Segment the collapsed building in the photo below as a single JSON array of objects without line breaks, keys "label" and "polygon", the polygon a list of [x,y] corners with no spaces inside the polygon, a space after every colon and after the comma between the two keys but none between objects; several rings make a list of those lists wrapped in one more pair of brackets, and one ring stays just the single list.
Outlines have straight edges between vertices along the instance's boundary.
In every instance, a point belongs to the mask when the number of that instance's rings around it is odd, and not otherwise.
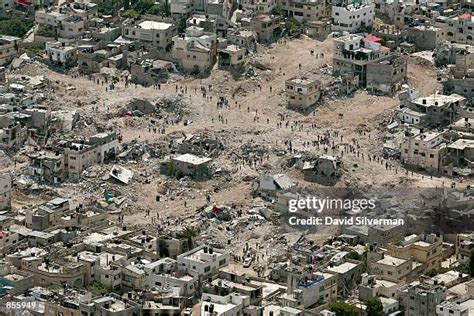
[{"label": "collapsed building", "polygon": [[29,174],[34,178],[41,182],[56,184],[68,179],[77,180],[81,177],[82,172],[93,165],[102,163],[114,159],[118,151],[118,136],[114,133],[101,133],[90,137],[87,141],[80,140],[74,141],[62,141],[50,151],[34,152],[30,155],[31,160],[28,169]]},{"label": "collapsed building", "polygon": [[338,181],[342,174],[342,162],[339,157],[337,157],[326,155],[322,155],[314,160],[306,161],[302,169],[304,176],[304,180],[312,182],[317,182],[326,185],[334,185]]}]

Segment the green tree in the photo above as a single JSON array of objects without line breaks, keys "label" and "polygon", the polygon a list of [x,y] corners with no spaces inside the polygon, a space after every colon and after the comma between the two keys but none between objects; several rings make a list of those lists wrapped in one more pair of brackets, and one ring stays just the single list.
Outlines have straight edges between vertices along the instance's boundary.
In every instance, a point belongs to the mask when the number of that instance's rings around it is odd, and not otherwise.
[{"label": "green tree", "polygon": [[87,287],[87,290],[90,292],[95,296],[100,296],[107,293],[111,292],[111,289],[106,286],[103,284],[97,281],[95,281]]},{"label": "green tree", "polygon": [[138,0],[134,5],[133,3],[132,8],[141,14],[144,14],[148,12],[154,5],[155,1],[153,0]]},{"label": "green tree", "polygon": [[13,18],[8,18],[0,20],[0,34],[5,35],[11,36],[22,37],[30,30],[33,25],[32,21],[28,19],[21,19],[17,17],[11,17]]},{"label": "green tree", "polygon": [[283,14],[284,16],[283,11],[280,6],[276,6],[271,10],[271,14],[274,15],[283,16]]},{"label": "green tree", "polygon": [[159,250],[159,256],[163,258],[164,257],[169,257],[169,249],[168,245],[165,240],[161,239],[158,244]]},{"label": "green tree", "polygon": [[139,17],[140,15],[136,10],[132,9],[129,9],[125,11],[122,15],[122,16],[126,18],[130,18],[135,19]]},{"label": "green tree", "polygon": [[48,25],[49,26],[45,26],[39,27],[36,33],[37,36],[50,37],[55,38],[57,35],[56,31],[53,27]]},{"label": "green tree", "polygon": [[355,251],[353,251],[349,252],[346,256],[346,258],[347,258],[359,261],[361,260],[361,256]]},{"label": "green tree", "polygon": [[330,304],[330,309],[331,311],[336,313],[336,316],[358,316],[359,314],[358,309],[353,305],[346,303],[342,301],[336,301]]},{"label": "green tree", "polygon": [[177,32],[178,34],[182,34],[185,33],[186,29],[186,20],[185,18],[181,18],[178,22],[177,25]]},{"label": "green tree", "polygon": [[285,27],[288,34],[291,34],[298,31],[301,31],[302,26],[301,25],[298,21],[293,18],[287,18]]},{"label": "green tree", "polygon": [[181,232],[182,237],[187,239],[187,245],[189,249],[193,249],[194,247],[194,243],[193,239],[197,236],[197,232],[198,233],[196,229],[191,227],[187,227]]},{"label": "green tree", "polygon": [[383,310],[383,305],[380,300],[379,298],[375,297],[371,298],[370,298],[364,301],[364,304],[367,306],[366,311],[367,315],[370,316],[382,316],[384,315]]}]

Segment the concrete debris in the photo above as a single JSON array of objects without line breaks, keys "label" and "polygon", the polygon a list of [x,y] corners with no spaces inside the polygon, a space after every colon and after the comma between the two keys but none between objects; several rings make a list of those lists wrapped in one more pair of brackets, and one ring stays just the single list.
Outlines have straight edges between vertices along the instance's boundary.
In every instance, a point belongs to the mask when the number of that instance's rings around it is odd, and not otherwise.
[{"label": "concrete debris", "polygon": [[125,184],[128,184],[132,178],[134,173],[130,170],[120,166],[116,165],[114,165],[110,171],[109,175],[113,178]]}]

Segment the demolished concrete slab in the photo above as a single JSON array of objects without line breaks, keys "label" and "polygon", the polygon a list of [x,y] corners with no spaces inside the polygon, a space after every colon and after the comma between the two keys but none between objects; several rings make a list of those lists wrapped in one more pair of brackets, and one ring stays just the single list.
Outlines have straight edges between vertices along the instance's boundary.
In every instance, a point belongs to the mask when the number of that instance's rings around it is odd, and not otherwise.
[{"label": "demolished concrete slab", "polygon": [[120,166],[116,165],[114,165],[111,170],[109,174],[111,177],[125,184],[128,184],[132,178],[134,173],[130,170]]}]

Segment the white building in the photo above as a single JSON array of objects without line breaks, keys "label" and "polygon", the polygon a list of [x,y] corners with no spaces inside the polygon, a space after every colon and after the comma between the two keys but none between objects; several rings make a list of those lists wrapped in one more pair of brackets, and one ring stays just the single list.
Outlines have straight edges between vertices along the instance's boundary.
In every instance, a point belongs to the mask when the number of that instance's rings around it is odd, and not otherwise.
[{"label": "white building", "polygon": [[201,299],[202,302],[201,307],[201,311],[200,315],[205,316],[218,315],[231,316],[235,316],[242,315],[244,308],[250,305],[250,297],[239,293],[234,292],[226,296],[221,296],[204,293]]},{"label": "white building", "polygon": [[182,254],[177,257],[178,266],[181,268],[187,268],[189,273],[192,275],[205,276],[209,275],[213,273],[217,273],[217,270],[222,267],[228,265],[229,259],[229,254],[219,249],[214,249],[211,247],[205,246],[201,246]]},{"label": "white building", "polygon": [[375,11],[375,4],[351,4],[345,7],[332,6],[332,17],[333,21],[332,28],[333,31],[346,31],[352,33],[368,28],[372,27]]},{"label": "white building", "polygon": [[172,42],[172,38],[175,32],[175,27],[172,23],[148,20],[145,20],[138,23],[129,20],[123,24],[122,35],[126,38],[132,40],[137,40],[145,43],[149,45],[163,50],[167,48]]},{"label": "white building", "polygon": [[46,51],[51,63],[66,65],[73,63],[76,59],[77,48],[73,46],[65,45],[65,43],[57,42],[47,42],[45,45]]},{"label": "white building", "polygon": [[436,306],[436,315],[439,316],[466,316],[470,315],[469,311],[469,307],[464,305],[459,304],[452,302],[446,301]]}]

